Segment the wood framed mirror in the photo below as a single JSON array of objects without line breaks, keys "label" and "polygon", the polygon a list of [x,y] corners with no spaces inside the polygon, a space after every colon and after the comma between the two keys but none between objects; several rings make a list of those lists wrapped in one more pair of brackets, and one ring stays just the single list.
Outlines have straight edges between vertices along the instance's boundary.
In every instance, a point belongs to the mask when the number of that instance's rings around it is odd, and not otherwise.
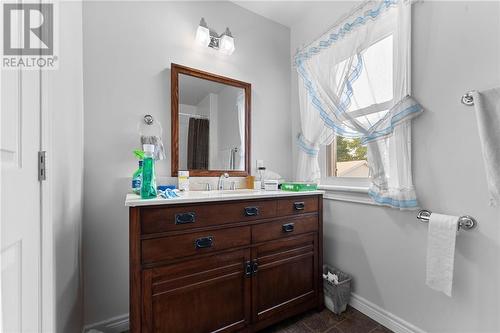
[{"label": "wood framed mirror", "polygon": [[251,114],[251,84],[230,78],[176,64],[171,64],[171,176],[177,176],[179,170],[188,170],[190,176],[207,177],[218,177],[223,173],[227,173],[232,177],[243,177],[250,174],[250,164],[251,140],[250,136]]}]

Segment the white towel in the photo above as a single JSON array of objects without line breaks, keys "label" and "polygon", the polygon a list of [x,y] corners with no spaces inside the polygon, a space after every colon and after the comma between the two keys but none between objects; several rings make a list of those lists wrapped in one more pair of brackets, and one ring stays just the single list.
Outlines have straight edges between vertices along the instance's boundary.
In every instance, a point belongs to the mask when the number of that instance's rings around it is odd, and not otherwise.
[{"label": "white towel", "polygon": [[455,244],[459,217],[432,213],[429,222],[428,234],[427,255],[426,284],[433,289],[440,291],[451,297],[454,263]]},{"label": "white towel", "polygon": [[481,92],[473,92],[474,105],[475,107],[480,139],[481,140],[483,157],[485,165],[486,173],[490,195],[490,205],[496,206],[500,200],[500,88],[496,88]]}]

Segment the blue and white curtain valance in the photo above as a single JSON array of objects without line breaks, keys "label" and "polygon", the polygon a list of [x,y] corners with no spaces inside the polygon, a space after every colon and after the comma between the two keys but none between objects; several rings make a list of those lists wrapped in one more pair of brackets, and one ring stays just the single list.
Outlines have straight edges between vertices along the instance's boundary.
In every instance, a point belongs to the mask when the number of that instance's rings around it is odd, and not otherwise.
[{"label": "blue and white curtain valance", "polygon": [[422,112],[422,108],[410,95],[410,66],[411,2],[404,0],[369,1],[341,24],[295,55],[294,62],[298,73],[301,127],[301,133],[298,138],[299,156],[297,175],[300,180],[317,181],[321,178],[318,156],[319,146],[331,144],[336,135],[352,138],[360,138],[368,147],[368,163],[371,175],[371,184],[369,194],[376,203],[404,209],[417,208],[417,202],[411,174],[411,131],[410,120]]}]

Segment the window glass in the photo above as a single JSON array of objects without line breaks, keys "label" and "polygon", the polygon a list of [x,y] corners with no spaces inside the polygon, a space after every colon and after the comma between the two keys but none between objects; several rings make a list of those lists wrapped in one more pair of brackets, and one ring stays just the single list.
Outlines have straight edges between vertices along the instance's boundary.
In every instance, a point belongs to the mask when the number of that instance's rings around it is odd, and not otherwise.
[{"label": "window glass", "polygon": [[393,36],[390,35],[367,48],[361,52],[363,63],[363,68],[359,77],[352,85],[353,90],[352,103],[347,111],[352,111],[368,107],[374,104],[378,104],[389,101],[393,99]]}]

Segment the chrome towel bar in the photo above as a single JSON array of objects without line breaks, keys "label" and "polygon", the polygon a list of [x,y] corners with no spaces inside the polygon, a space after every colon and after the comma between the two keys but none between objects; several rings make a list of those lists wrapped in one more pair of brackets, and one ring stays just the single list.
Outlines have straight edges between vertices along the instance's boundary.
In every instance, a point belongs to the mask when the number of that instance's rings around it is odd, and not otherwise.
[{"label": "chrome towel bar", "polygon": [[[477,226],[477,222],[473,217],[466,215],[459,217],[458,222],[458,229],[460,229],[469,230],[474,228]],[[420,210],[417,215],[416,217],[421,221],[427,223],[429,222],[430,216],[432,212],[428,210]]]}]

